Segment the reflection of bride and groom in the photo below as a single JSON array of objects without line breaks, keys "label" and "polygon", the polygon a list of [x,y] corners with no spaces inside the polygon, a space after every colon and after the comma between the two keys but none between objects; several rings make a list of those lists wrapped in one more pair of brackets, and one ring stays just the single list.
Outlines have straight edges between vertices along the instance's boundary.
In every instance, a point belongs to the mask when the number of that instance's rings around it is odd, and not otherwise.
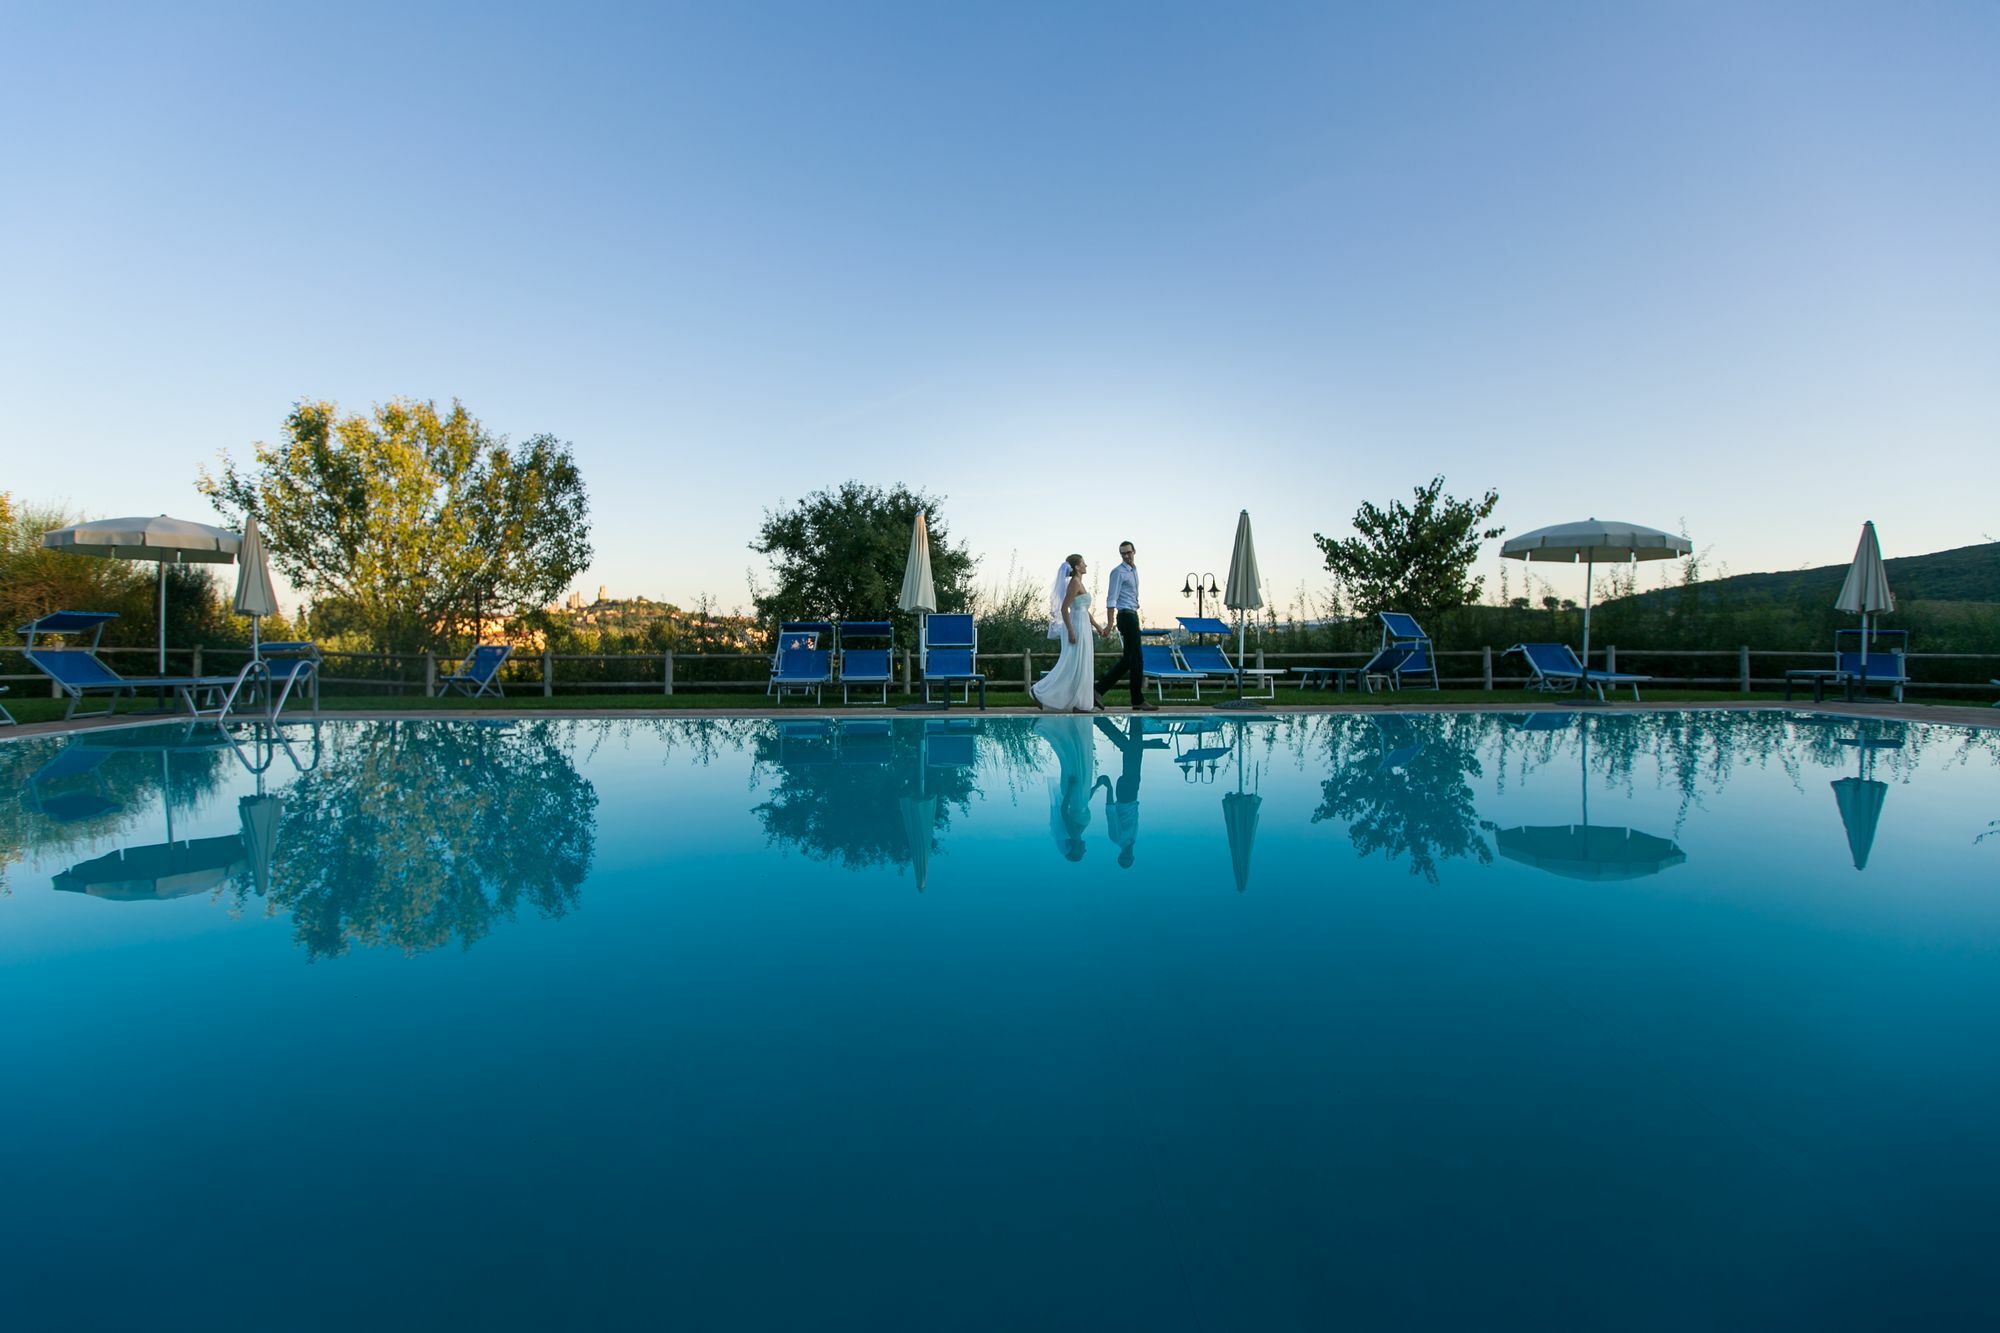
[{"label": "reflection of bride and groom", "polygon": [[[1118,865],[1128,868],[1134,863],[1138,827],[1139,799],[1144,749],[1165,747],[1165,740],[1148,740],[1136,719],[1122,729],[1104,717],[1065,716],[1038,719],[1034,727],[1055,753],[1059,770],[1050,779],[1050,830],[1057,847],[1068,860],[1081,861],[1086,849],[1086,836],[1092,817],[1091,803],[1099,786],[1105,790],[1105,817],[1108,836],[1117,850]],[[1121,773],[1116,782],[1097,774],[1092,722],[1122,753]]]},{"label": "reflection of bride and groom", "polygon": [[1104,692],[1124,677],[1130,688],[1133,711],[1155,711],[1158,706],[1144,702],[1137,574],[1132,543],[1120,543],[1121,563],[1113,568],[1108,583],[1105,635],[1118,634],[1122,649],[1119,659],[1100,679],[1094,675],[1094,643],[1098,627],[1091,615],[1091,597],[1083,582],[1087,567],[1081,555],[1071,554],[1062,564],[1051,589],[1049,605],[1049,636],[1059,641],[1059,657],[1053,668],[1031,687],[1031,696],[1042,709],[1053,712],[1091,712],[1102,706]]}]

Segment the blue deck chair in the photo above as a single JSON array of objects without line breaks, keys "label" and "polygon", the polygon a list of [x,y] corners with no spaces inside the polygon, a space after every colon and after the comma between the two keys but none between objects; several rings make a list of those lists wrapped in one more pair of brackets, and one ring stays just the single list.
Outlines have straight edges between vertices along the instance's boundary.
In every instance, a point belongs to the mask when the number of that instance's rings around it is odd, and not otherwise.
[{"label": "blue deck chair", "polygon": [[1507,654],[1521,653],[1533,673],[1525,688],[1547,692],[1574,691],[1579,685],[1595,689],[1600,701],[1605,699],[1605,686],[1631,685],[1635,702],[1639,699],[1639,684],[1653,679],[1649,675],[1609,672],[1585,668],[1569,645],[1560,643],[1522,643],[1506,650]]},{"label": "blue deck chair", "polygon": [[[1835,632],[1835,667],[1851,699],[1857,689],[1864,695],[1870,683],[1891,686],[1893,699],[1902,703],[1908,679],[1906,657],[1909,632],[1905,630],[1874,630],[1868,636],[1869,642],[1864,646],[1861,629],[1842,629]],[[1877,649],[1874,645],[1886,639],[1894,641],[1895,646],[1887,651]]]},{"label": "blue deck chair", "polygon": [[1141,653],[1144,680],[1155,688],[1160,702],[1167,702],[1166,687],[1171,682],[1191,687],[1193,701],[1199,701],[1201,682],[1210,678],[1208,673],[1190,669],[1176,660],[1172,644],[1142,644]]},{"label": "blue deck chair", "polygon": [[499,671],[514,651],[510,645],[479,644],[456,670],[441,679],[441,696],[448,696],[455,688],[470,697],[479,697],[489,692],[504,698],[504,688],[499,679]]},{"label": "blue deck chair", "polygon": [[[1179,654],[1182,665],[1191,670],[1217,676],[1235,677],[1238,673],[1238,667],[1231,661],[1223,644],[1197,644],[1184,640],[1179,646]],[[1264,687],[1262,693],[1249,694],[1245,697],[1275,698],[1275,679],[1285,674],[1283,669],[1244,666],[1240,673],[1246,684],[1257,683]],[[1215,617],[1178,617],[1178,622],[1186,635],[1211,634],[1221,635],[1226,640],[1231,631],[1227,624]]]},{"label": "blue deck chair", "polygon": [[[234,675],[126,677],[113,670],[96,656],[105,626],[118,614],[57,610],[19,627],[24,639],[21,655],[46,675],[70,701],[64,717],[110,715],[120,695],[155,689],[170,690],[194,717],[227,717],[245,683],[260,672],[254,661]],[[89,645],[53,646],[38,641],[47,634],[78,638],[88,633]],[[106,695],[106,709],[79,714],[77,707],[88,694]]]},{"label": "blue deck chair", "polygon": [[1373,693],[1378,683],[1389,689],[1400,689],[1402,669],[1414,654],[1415,649],[1408,645],[1398,644],[1380,648],[1357,672],[1359,683],[1365,692]]},{"label": "blue deck chair", "polygon": [[1407,646],[1412,649],[1411,655],[1398,669],[1398,685],[1416,683],[1420,677],[1429,677],[1429,688],[1440,689],[1435,663],[1434,647],[1429,636],[1409,614],[1387,611],[1378,613],[1384,628],[1382,647]]},{"label": "blue deck chair", "polygon": [[782,654],[787,650],[832,648],[835,641],[833,624],[827,621],[794,621],[780,623],[774,638],[770,661],[771,679],[767,681],[767,695],[782,695],[776,678],[780,670]]},{"label": "blue deck chair", "polygon": [[815,704],[821,703],[823,687],[832,682],[832,650],[828,648],[785,647],[780,649],[777,664],[771,675],[766,692],[775,693],[781,706],[787,691],[803,694],[809,691],[813,694]]},{"label": "blue deck chair", "polygon": [[962,702],[969,702],[974,686],[978,691],[980,709],[986,709],[986,677],[976,669],[977,633],[973,615],[954,613],[929,615],[924,618],[920,635],[920,651],[925,703],[931,702],[931,688],[934,683],[942,686],[945,706],[949,708],[951,687],[955,684],[962,686]]},{"label": "blue deck chair", "polygon": [[282,711],[290,693],[295,689],[310,685],[316,711],[318,695],[318,670],[321,658],[317,645],[308,641],[263,642],[261,649],[265,666],[265,686],[268,692],[267,711],[273,719]]},{"label": "blue deck chair", "polygon": [[[10,725],[17,725],[16,720],[6,708],[4,704],[0,704],[0,722]],[[0,694],[8,693],[11,687],[0,684]]]},{"label": "blue deck chair", "polygon": [[[888,691],[893,679],[893,625],[889,622],[852,621],[840,623],[836,632],[838,655],[838,678],[842,688],[842,703],[850,702],[850,688],[856,685],[881,688],[881,703],[888,703]],[[879,642],[880,646],[857,648],[849,644],[855,639]]]}]

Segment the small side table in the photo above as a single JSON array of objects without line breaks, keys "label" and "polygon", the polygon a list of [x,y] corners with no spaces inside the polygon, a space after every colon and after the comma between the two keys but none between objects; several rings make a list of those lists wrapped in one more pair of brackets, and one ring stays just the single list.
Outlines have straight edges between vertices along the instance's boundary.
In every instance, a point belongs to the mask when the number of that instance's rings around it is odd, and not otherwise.
[{"label": "small side table", "polygon": [[1795,669],[1784,672],[1786,702],[1792,701],[1794,689],[1810,684],[1815,704],[1823,702],[1825,689],[1828,684],[1841,682],[1843,672],[1827,669]]}]

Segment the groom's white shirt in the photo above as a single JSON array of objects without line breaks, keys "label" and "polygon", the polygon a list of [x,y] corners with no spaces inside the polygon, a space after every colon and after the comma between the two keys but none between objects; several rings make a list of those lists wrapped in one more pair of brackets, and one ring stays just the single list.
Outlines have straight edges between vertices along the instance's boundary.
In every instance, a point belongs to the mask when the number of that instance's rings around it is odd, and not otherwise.
[{"label": "groom's white shirt", "polygon": [[1139,606],[1138,593],[1138,580],[1135,568],[1122,562],[1112,568],[1109,576],[1107,596],[1108,608],[1114,611],[1121,610],[1137,611]]}]

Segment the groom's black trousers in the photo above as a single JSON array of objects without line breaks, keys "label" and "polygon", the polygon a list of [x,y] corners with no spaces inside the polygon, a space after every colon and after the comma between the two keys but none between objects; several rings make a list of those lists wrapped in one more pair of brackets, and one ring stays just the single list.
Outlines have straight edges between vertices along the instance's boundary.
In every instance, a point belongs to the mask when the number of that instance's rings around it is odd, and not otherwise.
[{"label": "groom's black trousers", "polygon": [[1142,666],[1140,621],[1136,611],[1120,609],[1116,615],[1116,622],[1124,649],[1117,662],[1097,680],[1096,689],[1101,694],[1107,691],[1123,676],[1129,675],[1132,702],[1135,707],[1143,702],[1144,675]]}]

